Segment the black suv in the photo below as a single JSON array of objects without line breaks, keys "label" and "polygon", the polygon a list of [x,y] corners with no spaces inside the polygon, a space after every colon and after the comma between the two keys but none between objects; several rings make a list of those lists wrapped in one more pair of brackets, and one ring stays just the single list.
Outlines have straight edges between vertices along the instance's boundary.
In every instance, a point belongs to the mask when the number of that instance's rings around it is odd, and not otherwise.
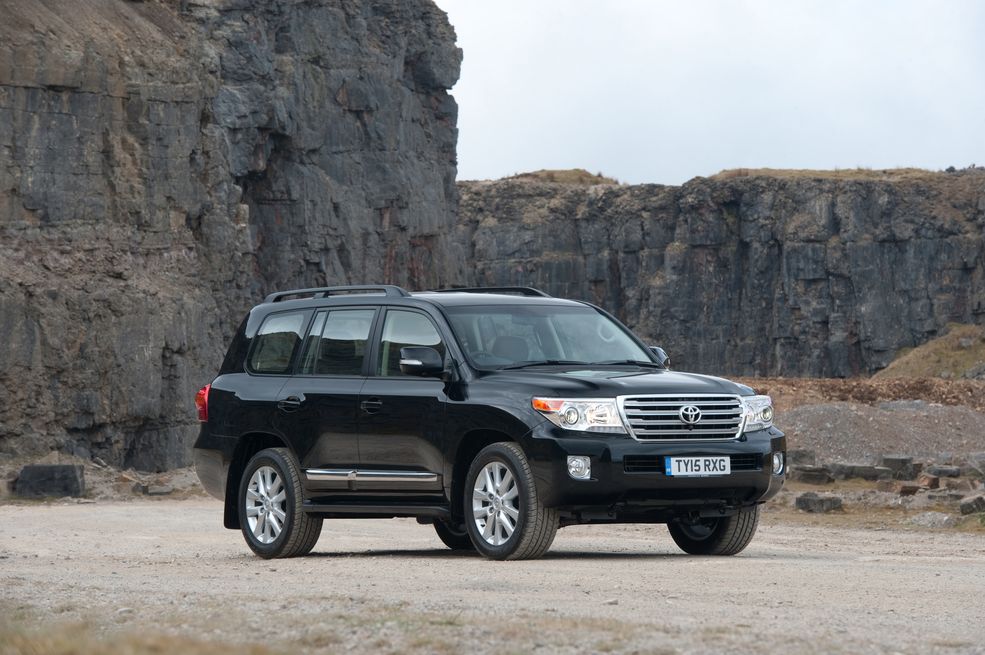
[{"label": "black suv", "polygon": [[760,503],[776,494],[784,482],[786,440],[773,425],[771,400],[748,387],[719,378],[670,371],[664,350],[648,347],[609,313],[591,304],[555,298],[530,288],[460,289],[411,293],[393,285],[293,290],[270,295],[249,313],[234,337],[217,378],[199,392],[196,401],[202,426],[194,451],[198,474],[207,491],[225,501],[224,526],[242,531],[251,550],[265,558],[305,555],[316,545],[324,518],[414,517],[433,526],[443,542],[453,549],[473,549],[492,559],[537,558],[548,550],[559,527],[590,523],[667,523],[674,541],[687,553],[729,555],[742,551],[756,532]]}]

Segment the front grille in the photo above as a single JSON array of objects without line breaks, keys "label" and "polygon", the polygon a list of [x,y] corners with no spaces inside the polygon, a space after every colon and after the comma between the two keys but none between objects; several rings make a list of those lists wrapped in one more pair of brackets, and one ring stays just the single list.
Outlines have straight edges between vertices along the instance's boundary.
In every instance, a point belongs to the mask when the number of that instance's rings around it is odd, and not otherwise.
[{"label": "front grille", "polygon": [[[695,395],[691,396],[673,395],[662,395],[625,397],[620,399],[621,410],[633,436],[639,440],[686,440],[733,439],[739,435],[742,422],[742,405],[738,396]],[[682,408],[697,408],[701,417],[693,424],[686,423],[682,418]]]},{"label": "front grille", "polygon": [[[652,473],[663,475],[665,471],[665,456],[639,455],[626,455],[623,460],[625,473]],[[762,458],[761,454],[737,454],[731,455],[731,471],[756,471],[761,470]]]}]

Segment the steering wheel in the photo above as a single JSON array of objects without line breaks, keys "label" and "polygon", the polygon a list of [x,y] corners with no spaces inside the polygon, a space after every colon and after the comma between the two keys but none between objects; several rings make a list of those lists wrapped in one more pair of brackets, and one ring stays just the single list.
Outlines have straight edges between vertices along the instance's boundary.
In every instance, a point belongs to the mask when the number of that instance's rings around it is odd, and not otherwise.
[{"label": "steering wheel", "polygon": [[[611,326],[606,326],[600,322],[596,328],[596,332],[599,338],[604,342],[609,343],[613,341],[616,337],[616,333],[612,330]],[[608,338],[603,332],[603,328],[608,329],[609,334]]]}]

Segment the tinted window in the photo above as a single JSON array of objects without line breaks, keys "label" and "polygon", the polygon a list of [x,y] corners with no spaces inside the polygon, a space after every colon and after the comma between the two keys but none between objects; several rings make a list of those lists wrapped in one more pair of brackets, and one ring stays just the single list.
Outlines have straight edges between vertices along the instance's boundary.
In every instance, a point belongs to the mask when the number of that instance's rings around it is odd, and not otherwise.
[{"label": "tinted window", "polygon": [[250,370],[257,373],[274,374],[288,373],[296,349],[301,344],[303,327],[310,312],[297,312],[270,315],[265,319],[256,336],[249,362]]},{"label": "tinted window", "polygon": [[378,374],[385,376],[396,376],[403,375],[399,369],[400,349],[409,346],[425,346],[433,348],[438,351],[439,355],[443,358],[445,353],[445,347],[437,330],[429,318],[420,313],[395,310],[390,310],[387,314],[384,326],[380,350],[380,362]]},{"label": "tinted window", "polygon": [[334,375],[361,375],[367,342],[374,315],[375,309],[319,311],[313,323],[300,370],[301,374]]}]

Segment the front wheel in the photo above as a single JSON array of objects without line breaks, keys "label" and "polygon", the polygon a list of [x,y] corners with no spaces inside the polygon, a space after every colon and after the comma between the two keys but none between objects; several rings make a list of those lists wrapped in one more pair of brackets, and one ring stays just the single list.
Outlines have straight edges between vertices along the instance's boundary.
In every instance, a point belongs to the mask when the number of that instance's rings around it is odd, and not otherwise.
[{"label": "front wheel", "polygon": [[305,555],[311,551],[318,539],[322,528],[322,519],[308,516],[302,509],[303,495],[300,466],[292,453],[284,448],[271,448],[260,451],[248,463],[241,478],[238,499],[240,522],[245,540],[254,553],[264,558],[283,558]]},{"label": "front wheel", "polygon": [[517,444],[510,442],[499,442],[486,447],[473,460],[466,479],[464,502],[467,530],[477,551],[488,558],[499,560],[534,559],[543,555],[553,542],[559,523],[557,509],[544,507],[537,489],[534,477],[524,452]]},{"label": "front wheel", "polygon": [[712,555],[725,556],[737,554],[747,547],[757,530],[760,511],[759,504],[751,507],[740,508],[736,513],[730,516],[711,518],[690,522],[680,519],[668,524],[669,531],[676,544],[685,552],[696,555]]}]

